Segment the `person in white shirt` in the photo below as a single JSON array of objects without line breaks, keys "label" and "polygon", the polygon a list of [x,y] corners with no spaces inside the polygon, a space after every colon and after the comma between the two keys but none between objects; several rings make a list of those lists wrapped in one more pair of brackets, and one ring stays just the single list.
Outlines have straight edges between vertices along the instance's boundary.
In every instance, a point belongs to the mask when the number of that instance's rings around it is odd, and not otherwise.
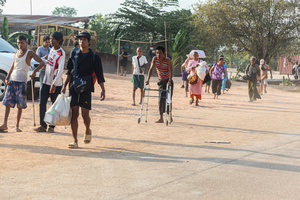
[{"label": "person in white shirt", "polygon": [[[63,83],[62,77],[64,68],[65,60],[65,53],[61,46],[63,42],[63,37],[62,33],[56,31],[51,34],[50,39],[51,44],[52,48],[47,58],[46,63],[45,76],[43,82],[43,86],[41,90],[40,103],[40,127],[33,129],[37,132],[46,132],[47,128],[47,124],[44,122],[44,118],[46,111],[48,98],[50,97],[53,105],[58,95],[61,91]],[[48,132],[54,132],[54,126],[49,126]]]},{"label": "person in white shirt", "polygon": [[137,55],[132,57],[132,63],[133,81],[133,104],[131,105],[135,106],[135,93],[138,87],[139,88],[140,88],[141,95],[140,100],[140,105],[142,102],[143,93],[144,85],[144,73],[146,68],[149,69],[148,64],[146,57],[142,55],[143,53],[143,51],[141,47],[138,47],[136,51]]}]

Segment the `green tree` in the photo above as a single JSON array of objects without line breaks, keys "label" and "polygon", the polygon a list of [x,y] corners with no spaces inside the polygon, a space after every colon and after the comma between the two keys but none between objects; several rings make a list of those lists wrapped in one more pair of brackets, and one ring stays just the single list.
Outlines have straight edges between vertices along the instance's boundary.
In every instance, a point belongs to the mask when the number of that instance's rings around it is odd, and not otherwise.
[{"label": "green tree", "polygon": [[8,41],[9,40],[9,36],[8,33],[9,35],[9,30],[8,21],[7,17],[4,17],[3,21],[2,36],[4,40]]},{"label": "green tree", "polygon": [[170,49],[172,60],[173,71],[179,66],[181,65],[184,60],[183,58],[186,52],[190,46],[189,45],[191,38],[191,36],[185,31],[181,29],[182,30],[179,30],[174,39],[172,34],[171,36],[172,40],[170,42],[171,49]]},{"label": "green tree", "polygon": [[299,10],[299,1],[281,0],[283,1],[263,0],[247,0],[243,1],[239,0],[211,0],[204,4],[198,5],[195,15],[197,17],[202,21],[206,30],[210,33],[217,34],[222,39],[222,43],[228,46],[236,45],[239,50],[243,50],[260,59],[265,59],[267,64],[273,56],[280,51],[287,48],[294,43],[299,44],[299,31],[298,29],[300,25]]},{"label": "green tree", "polygon": [[116,40],[119,34],[119,30],[118,25],[109,22],[112,20],[107,16],[103,16],[102,14],[97,14],[94,18],[90,20],[89,24],[89,28],[97,32],[97,49],[101,52],[110,52],[115,53],[116,45]]},{"label": "green tree", "polygon": [[[3,7],[6,2],[6,0],[0,0],[0,6],[2,6]],[[3,9],[0,9],[0,15],[3,11]]]},{"label": "green tree", "polygon": [[[182,29],[189,31],[193,30],[191,25],[192,17],[192,13],[188,10],[181,10],[169,12],[164,11],[157,7],[150,4],[144,0],[127,0],[121,4],[122,6],[117,12],[112,15],[113,20],[114,18],[114,23],[120,24],[120,30],[122,30],[122,34],[121,37],[127,39],[131,40],[144,41],[148,41],[165,40],[165,29],[164,22],[168,23],[167,24],[167,31],[169,36],[171,34],[176,35],[179,30]],[[178,25],[180,22],[180,26]]]},{"label": "green tree", "polygon": [[178,5],[179,1],[177,0],[153,0],[153,5],[157,7],[162,7],[160,8],[164,7],[175,6],[180,6]]},{"label": "green tree", "polygon": [[63,6],[64,7],[54,7],[56,8],[52,11],[52,15],[56,16],[67,17],[72,17],[77,15],[77,10],[75,8]]}]

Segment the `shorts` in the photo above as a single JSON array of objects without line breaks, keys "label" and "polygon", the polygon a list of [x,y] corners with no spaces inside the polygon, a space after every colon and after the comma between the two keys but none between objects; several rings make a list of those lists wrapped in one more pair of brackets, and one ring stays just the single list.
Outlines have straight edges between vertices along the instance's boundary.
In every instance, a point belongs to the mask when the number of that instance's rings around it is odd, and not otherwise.
[{"label": "shorts", "polygon": [[17,82],[13,81],[12,80],[11,85],[7,85],[7,86],[4,98],[2,104],[9,107],[14,108],[15,106],[15,104],[17,104],[17,108],[21,108],[23,109],[27,108],[26,93],[26,86],[24,82]]},{"label": "shorts", "polygon": [[127,60],[123,60],[121,61],[120,62],[120,66],[122,66],[125,71],[127,68]]},{"label": "shorts", "polygon": [[91,91],[90,89],[80,94],[76,93],[72,87],[70,89],[71,102],[70,105],[71,107],[78,106],[85,108],[89,110],[91,110]]},{"label": "shorts", "polygon": [[133,75],[133,88],[138,89],[136,88],[140,88],[143,89],[144,87],[144,75]]},{"label": "shorts", "polygon": [[262,79],[261,82],[262,85],[268,85],[268,80],[266,79]]},{"label": "shorts", "polygon": [[187,73],[185,69],[183,69],[182,76],[182,80],[185,81],[187,80]]},{"label": "shorts", "polygon": [[206,83],[204,83],[208,86],[212,85],[211,84],[211,80]]}]

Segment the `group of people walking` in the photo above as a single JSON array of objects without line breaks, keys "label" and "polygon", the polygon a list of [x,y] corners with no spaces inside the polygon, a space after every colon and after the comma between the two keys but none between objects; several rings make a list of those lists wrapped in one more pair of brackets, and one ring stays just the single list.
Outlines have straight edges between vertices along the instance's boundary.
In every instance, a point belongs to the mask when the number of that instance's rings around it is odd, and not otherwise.
[{"label": "group of people walking", "polygon": [[[7,86],[4,98],[2,103],[6,108],[3,125],[0,128],[0,132],[8,131],[8,117],[10,112],[10,108],[14,108],[17,104],[18,111],[17,118],[16,131],[21,132],[19,125],[23,108],[24,109],[27,107],[25,87],[31,59],[36,60],[39,64],[33,71],[30,79],[34,79],[38,70],[40,73],[40,99],[39,110],[40,126],[33,130],[37,132],[54,132],[55,126],[50,125],[47,131],[47,125],[44,121],[48,99],[50,98],[53,104],[60,93],[65,93],[69,84],[69,93],[72,97],[70,105],[72,111],[71,122],[71,126],[73,138],[73,142],[69,144],[69,148],[78,148],[78,144],[77,133],[78,127],[79,107],[81,107],[81,111],[84,122],[86,128],[84,136],[84,142],[89,143],[92,138],[90,126],[91,120],[89,114],[92,99],[91,94],[94,90],[94,85],[92,79],[92,74],[95,73],[99,84],[102,90],[100,96],[101,101],[105,99],[105,92],[103,71],[100,57],[93,52],[89,47],[91,43],[91,35],[87,32],[83,32],[78,35],[79,49],[71,52],[71,55],[67,63],[67,77],[63,83],[63,77],[66,55],[65,51],[61,48],[63,41],[63,37],[62,33],[54,31],[50,36],[43,37],[43,46],[39,47],[36,53],[26,48],[28,43],[26,36],[20,35],[17,40],[18,49],[15,54],[13,63],[9,72],[5,80]],[[77,85],[76,80],[81,81],[81,85],[85,88],[81,91],[76,90]]]},{"label": "group of people walking", "polygon": [[[73,138],[73,142],[69,144],[69,148],[78,148],[78,141],[77,136],[79,111],[80,107],[85,126],[84,142],[89,143],[92,138],[92,132],[90,128],[91,119],[89,113],[92,107],[92,97],[91,93],[94,92],[94,84],[92,78],[94,72],[101,88],[100,100],[105,100],[105,95],[104,78],[101,58],[88,48],[91,43],[91,35],[87,32],[83,32],[77,35],[79,47],[75,47],[68,59],[66,78],[63,83],[63,77],[66,55],[65,51],[61,48],[63,41],[63,35],[59,32],[54,32],[49,36],[43,37],[43,45],[37,49],[36,53],[26,48],[28,42],[25,36],[19,36],[17,41],[18,49],[15,54],[12,66],[5,80],[7,87],[2,104],[6,106],[4,122],[0,128],[0,132],[8,130],[8,117],[11,109],[17,105],[18,110],[17,117],[16,132],[22,132],[19,126],[23,108],[27,108],[25,87],[31,59],[36,60],[39,64],[33,71],[30,79],[34,79],[38,70],[40,73],[40,101],[39,108],[40,126],[33,130],[37,132],[55,132],[55,126],[48,126],[44,121],[48,99],[50,98],[53,104],[60,93],[65,94],[69,85],[69,93],[72,97],[70,105],[72,111],[71,122],[71,126]],[[166,91],[168,84],[170,87],[170,95],[172,99],[174,85],[173,80],[173,67],[170,59],[165,56],[165,48],[159,45],[155,50],[155,55],[152,59],[149,68],[147,58],[143,54],[143,50],[139,47],[136,51],[137,55],[132,57],[133,85],[133,106],[135,106],[135,94],[137,89],[140,88],[141,94],[139,104],[142,103],[144,85],[148,85],[154,69],[156,69],[158,76],[158,85],[160,93],[159,98],[159,110],[160,118],[155,122],[164,123],[163,114],[166,110]],[[196,68],[203,62],[200,58],[196,50],[191,57],[189,55],[182,67],[182,71],[185,77],[186,89],[189,93],[190,97],[190,104],[194,104],[198,106],[203,94],[203,80],[199,78],[196,72]],[[262,93],[267,93],[266,88],[268,75],[266,71],[270,71],[272,79],[272,72],[269,66],[265,64],[265,60],[261,60],[259,67],[256,63],[256,57],[251,57],[251,63],[246,67],[245,76],[248,81],[248,89],[250,101],[254,101],[260,97],[257,87],[258,80],[261,85],[261,89]],[[221,90],[225,90],[226,81],[228,77],[227,72],[227,66],[224,59],[224,56],[220,56],[217,62],[209,67],[205,65],[205,73],[208,78],[206,87],[211,85],[214,100],[218,98],[221,94]],[[123,48],[120,56],[127,62],[127,53]],[[147,68],[149,71],[148,76],[145,81],[144,73]],[[126,75],[126,68],[124,63],[123,65],[122,74]],[[78,91],[77,84],[78,80],[81,84],[81,89]]]}]

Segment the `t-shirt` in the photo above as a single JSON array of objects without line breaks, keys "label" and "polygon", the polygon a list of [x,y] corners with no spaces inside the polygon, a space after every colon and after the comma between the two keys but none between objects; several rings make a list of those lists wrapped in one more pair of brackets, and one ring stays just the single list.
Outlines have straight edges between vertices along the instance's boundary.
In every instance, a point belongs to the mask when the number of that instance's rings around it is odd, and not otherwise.
[{"label": "t-shirt", "polygon": [[[123,53],[122,51],[120,55],[123,55],[127,56],[128,54],[125,50]],[[125,57],[121,56],[124,58],[122,59],[120,60],[126,62],[127,62],[127,57]]]},{"label": "t-shirt", "polygon": [[[140,73],[140,71],[137,58],[138,58],[137,56],[133,56],[132,59],[132,64],[134,68],[133,74],[136,75],[144,75],[144,72]],[[142,55],[139,59],[140,66],[145,65],[143,64],[148,64],[146,57]]]},{"label": "t-shirt", "polygon": [[222,74],[223,70],[225,70],[224,66],[225,65],[219,66],[216,64],[214,64],[214,70],[212,75],[212,79],[218,80],[222,80]]},{"label": "t-shirt", "polygon": [[[261,75],[261,80],[269,78],[268,77],[267,70],[270,70],[270,67],[266,64],[262,65],[259,66]],[[263,65],[263,69],[262,67]]]},{"label": "t-shirt", "polygon": [[41,46],[37,48],[36,54],[40,57],[42,58],[43,57],[49,54],[51,49],[50,47],[46,48],[43,46]]},{"label": "t-shirt", "polygon": [[54,50],[54,48],[52,48],[48,56],[46,67],[44,81],[43,79],[43,84],[49,85],[62,86],[63,82],[62,77],[64,68],[65,60],[65,53],[63,49],[61,48],[57,49],[59,50]]}]

